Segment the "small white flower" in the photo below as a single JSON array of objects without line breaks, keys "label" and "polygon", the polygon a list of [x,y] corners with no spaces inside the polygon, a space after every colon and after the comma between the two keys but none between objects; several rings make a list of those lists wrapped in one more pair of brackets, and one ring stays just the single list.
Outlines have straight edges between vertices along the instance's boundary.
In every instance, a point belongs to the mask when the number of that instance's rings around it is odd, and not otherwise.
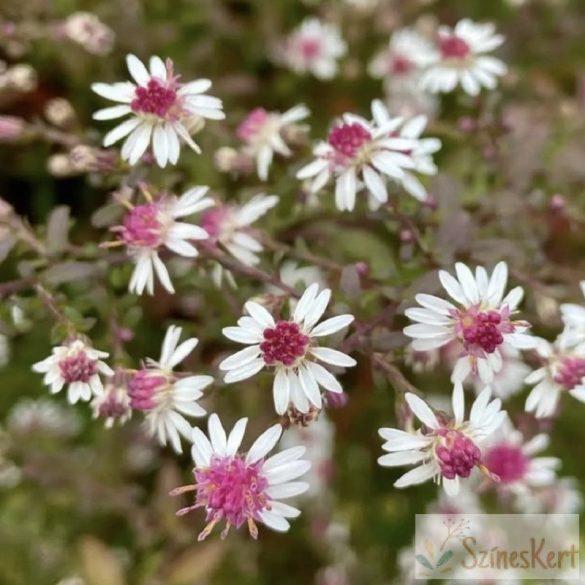
[{"label": "small white flower", "polygon": [[523,289],[517,286],[504,297],[508,276],[507,263],[499,262],[489,277],[485,268],[478,266],[474,275],[466,265],[458,262],[455,266],[457,278],[442,270],[438,273],[442,286],[459,307],[441,298],[426,294],[419,294],[415,297],[421,308],[410,308],[405,311],[406,316],[417,323],[406,327],[403,332],[414,340],[411,345],[416,352],[432,350],[454,342],[458,342],[461,357],[456,362],[452,375],[452,381],[463,381],[471,374],[478,374],[483,384],[489,384],[503,366],[502,349],[509,345],[518,349],[534,348],[535,339],[525,333],[530,326],[527,322],[510,320],[523,296]]},{"label": "small white flower", "polygon": [[495,487],[501,492],[513,494],[518,497],[522,497],[528,494],[532,489],[550,485],[556,481],[556,470],[561,466],[561,460],[555,457],[540,457],[535,455],[549,448],[550,440],[546,434],[538,434],[528,441],[524,440],[523,434],[514,428],[507,419],[495,435],[491,439],[486,447],[483,461],[488,470],[499,479]]},{"label": "small white flower", "polygon": [[435,51],[432,43],[414,29],[405,28],[394,32],[389,41],[387,48],[376,55],[369,64],[368,71],[373,78],[386,79],[393,85],[418,83],[422,69],[435,59]]},{"label": "small white flower", "polygon": [[277,414],[284,414],[291,405],[302,413],[308,413],[310,405],[322,409],[322,398],[319,386],[331,392],[342,393],[342,387],[333,375],[317,361],[339,367],[351,367],[356,364],[355,360],[342,352],[318,345],[318,338],[332,334],[348,326],[355,318],[348,314],[335,316],[317,325],[328,305],[332,293],[328,288],[320,292],[317,283],[308,287],[294,308],[291,320],[276,320],[263,306],[251,301],[244,304],[248,315],[239,318],[237,327],[227,327],[223,329],[224,335],[233,341],[250,346],[221,361],[219,368],[226,372],[225,383],[234,383],[251,377],[264,368],[274,368],[275,375],[273,387],[274,404]]},{"label": "small white flower", "polygon": [[[423,157],[423,153],[429,154],[431,144],[438,148],[441,143],[431,138],[427,144],[417,138],[427,122],[422,116],[403,127],[404,120],[400,118],[386,118],[384,105],[375,101],[372,106],[375,118],[371,123],[360,117],[352,114],[344,114],[340,122],[331,129],[327,142],[319,142],[313,150],[315,160],[298,171],[297,179],[311,179],[310,191],[317,194],[334,176],[335,180],[335,202],[338,209],[351,211],[355,208],[356,194],[364,188],[379,206],[389,201],[386,184],[388,179],[407,185],[410,194],[420,199],[425,199],[426,193],[409,171],[426,172],[430,170],[428,157]],[[403,137],[400,133],[404,133],[410,137]]]},{"label": "small white flower", "polygon": [[210,246],[219,246],[244,264],[250,266],[255,266],[260,260],[257,254],[263,252],[263,245],[256,239],[251,231],[250,226],[261,217],[278,204],[279,198],[273,195],[258,194],[241,206],[227,205],[218,206],[204,213],[201,219],[201,226],[209,236],[203,245]]},{"label": "small white flower", "polygon": [[453,30],[445,25],[438,28],[437,49],[432,63],[425,72],[420,81],[420,88],[435,93],[444,93],[453,91],[460,84],[465,92],[473,96],[478,95],[483,87],[492,90],[497,87],[497,78],[505,74],[507,70],[506,65],[501,61],[487,54],[501,45],[504,41],[504,36],[495,33],[495,27],[492,23],[483,24],[475,23],[468,19],[463,19],[457,23]]},{"label": "small white flower", "polygon": [[184,416],[197,417],[205,416],[206,412],[196,401],[203,395],[203,390],[213,382],[213,377],[206,375],[191,375],[181,378],[173,372],[174,368],[194,350],[198,343],[197,338],[190,338],[179,345],[182,328],[171,325],[166,332],[159,361],[147,359],[147,365],[133,375],[128,384],[128,393],[131,408],[145,413],[146,421],[151,435],[156,436],[162,445],[166,445],[168,440],[177,453],[182,453],[180,435],[189,440],[191,436],[191,426]]},{"label": "small white flower", "polygon": [[338,72],[338,60],[346,54],[347,46],[341,35],[339,28],[332,24],[322,22],[317,18],[312,17],[304,20],[299,27],[290,34],[285,41],[280,59],[292,70],[299,74],[310,73],[319,79],[324,80],[332,79]]},{"label": "small white flower", "polygon": [[297,480],[311,468],[310,462],[301,459],[305,452],[305,447],[299,446],[284,450],[266,459],[269,452],[273,450],[282,434],[282,427],[277,423],[259,436],[247,452],[241,452],[240,447],[247,425],[247,418],[240,419],[227,435],[218,416],[212,413],[208,422],[209,439],[200,429],[194,427],[192,436],[195,484],[178,488],[172,491],[172,495],[195,491],[195,501],[193,505],[179,510],[178,515],[183,515],[197,508],[204,508],[208,525],[199,535],[198,540],[203,540],[211,533],[215,525],[221,522],[227,523],[220,536],[224,539],[232,525],[238,530],[245,523],[251,536],[256,539],[258,535],[257,521],[278,532],[286,532],[290,529],[289,519],[298,517],[301,513],[298,509],[279,501],[305,493],[309,485]]},{"label": "small white flower", "polygon": [[121,374],[117,372],[110,379],[103,392],[96,395],[91,404],[94,419],[100,418],[104,419],[104,426],[111,429],[117,421],[121,426],[130,419],[132,412],[130,404],[130,398],[127,391],[126,380],[121,379]]},{"label": "small white flower", "polygon": [[283,113],[277,112],[269,112],[262,108],[256,108],[249,113],[239,126],[236,133],[238,137],[245,145],[243,152],[247,155],[256,160],[258,177],[263,181],[267,180],[270,166],[275,152],[285,157],[291,156],[291,152],[286,142],[286,130],[290,127],[309,116],[310,112],[304,105],[298,105]]},{"label": "small white flower", "polygon": [[427,403],[413,393],[406,393],[405,398],[412,412],[423,425],[423,429],[408,431],[390,428],[379,429],[380,436],[386,441],[382,447],[388,454],[382,456],[377,460],[380,465],[388,467],[407,465],[418,465],[394,482],[395,487],[400,488],[422,483],[432,478],[443,486],[448,495],[458,494],[460,478],[468,478],[476,466],[483,472],[489,474],[483,463],[482,449],[477,445],[499,427],[507,415],[501,408],[501,402],[498,398],[490,402],[491,391],[487,386],[473,403],[468,420],[464,419],[464,392],[461,384],[457,383],[454,387],[452,397],[453,420],[447,422],[439,420]]},{"label": "small white flower", "polygon": [[87,12],[77,12],[70,15],[63,23],[63,31],[66,37],[82,46],[89,52],[98,55],[104,56],[111,52],[114,44],[115,36],[114,32],[98,18],[95,14]]},{"label": "small white flower", "polygon": [[[280,281],[292,288],[296,288],[300,284],[304,289],[312,284],[317,283],[320,288],[326,288],[326,282],[320,269],[315,266],[299,266],[298,262],[291,260],[286,260],[281,266],[279,272]],[[283,291],[277,286],[271,284],[266,287],[267,292],[271,294],[278,295]]]},{"label": "small white flower", "polygon": [[172,195],[162,194],[155,198],[145,191],[146,203],[134,206],[126,201],[129,211],[122,224],[111,229],[118,234],[118,241],[107,245],[126,245],[128,253],[135,262],[135,268],[129,284],[129,291],[141,295],[146,289],[149,294],[154,294],[154,273],[169,293],[175,293],[167,268],[159,256],[159,251],[165,248],[181,256],[192,258],[198,256],[198,249],[191,244],[189,240],[206,240],[209,236],[203,228],[189,223],[176,221],[181,218],[190,216],[214,205],[213,199],[205,197],[209,187],[193,187],[179,197]]},{"label": "small white flower", "polygon": [[566,392],[581,402],[585,402],[585,342],[573,346],[573,336],[568,336],[561,334],[553,344],[539,338],[536,347],[537,352],[543,361],[543,365],[534,371],[526,377],[525,383],[534,386],[526,401],[525,408],[527,412],[533,412],[537,418],[552,416],[556,411],[561,395]]},{"label": "small white flower", "polygon": [[211,80],[201,79],[184,84],[178,81],[179,77],[175,74],[172,61],[168,58],[165,64],[157,55],[150,58],[149,69],[135,55],[127,55],[127,65],[134,82],[121,82],[112,84],[96,83],[92,85],[93,91],[102,97],[120,104],[100,110],[93,115],[95,120],[107,120],[119,118],[127,115],[131,116],[107,134],[102,142],[106,148],[126,137],[121,153],[122,158],[132,165],[136,164],[150,145],[157,163],[161,168],[168,164],[177,164],[180,153],[180,139],[185,142],[196,152],[200,153],[200,149],[191,138],[189,129],[202,118],[217,120],[225,118],[220,99],[204,94],[211,86]]},{"label": "small white flower", "polygon": [[100,375],[109,376],[113,375],[112,369],[99,358],[107,358],[109,354],[95,349],[80,339],[75,339],[65,345],[54,347],[51,356],[37,363],[32,366],[33,371],[45,374],[43,381],[45,385],[49,386],[52,394],[57,393],[66,385],[68,386],[67,395],[68,400],[72,405],[80,400],[89,401],[93,395],[97,395],[103,391],[103,385]]},{"label": "small white flower", "polygon": [[[396,131],[395,135],[400,138],[413,141],[413,146],[409,153],[413,163],[412,170],[405,168],[401,177],[395,180],[404,190],[417,199],[422,201],[427,199],[428,194],[425,188],[414,173],[419,173],[423,175],[435,175],[438,170],[433,160],[433,155],[441,149],[442,144],[438,138],[430,137],[420,137],[425,130],[428,120],[423,114],[408,118]],[[393,118],[382,101],[375,99],[372,103],[372,113],[374,120],[378,127],[392,123]],[[381,203],[370,194],[370,208],[375,209]]]}]

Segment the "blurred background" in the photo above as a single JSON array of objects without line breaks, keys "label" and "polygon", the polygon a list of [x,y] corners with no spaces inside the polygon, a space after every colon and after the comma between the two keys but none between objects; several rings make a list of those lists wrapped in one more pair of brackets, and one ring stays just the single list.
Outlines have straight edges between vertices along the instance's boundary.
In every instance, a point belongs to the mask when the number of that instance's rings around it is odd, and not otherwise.
[{"label": "blurred background", "polygon": [[[559,331],[558,302],[582,302],[578,288],[585,267],[585,3],[580,0],[360,0],[347,1],[255,0],[1,0],[0,5],[0,115],[24,121],[26,129],[0,127],[0,217],[11,205],[44,241],[56,243],[49,285],[97,347],[114,353],[121,363],[136,364],[142,356],[157,357],[167,324],[177,322],[202,341],[187,365],[197,372],[216,374],[218,360],[231,350],[219,336],[248,297],[268,292],[262,284],[238,279],[238,290],[224,285],[219,295],[204,266],[180,265],[181,287],[179,295],[136,299],[125,293],[130,266],[117,266],[89,278],[80,266],[62,265],[81,254],[87,262],[99,259],[98,242],[107,239],[111,192],[120,187],[120,175],[88,172],[73,165],[70,152],[79,144],[97,146],[110,125],[91,121],[91,113],[106,104],[89,89],[92,82],[126,80],[125,54],[170,56],[185,80],[209,77],[228,114],[225,122],[210,124],[198,139],[204,154],[200,156],[184,151],[177,168],[139,167],[131,181],[147,180],[163,189],[179,190],[194,184],[208,185],[224,200],[240,200],[257,191],[277,192],[282,202],[262,225],[272,238],[291,247],[294,265],[312,268],[308,277],[294,276],[293,285],[319,279],[333,287],[336,302],[367,322],[393,301],[401,309],[430,284],[429,254],[437,265],[450,266],[455,258],[490,264],[504,257],[511,265],[512,280],[527,289],[524,313],[541,336],[553,339]],[[262,529],[258,543],[241,532],[196,543],[204,515],[174,516],[181,502],[166,495],[171,488],[190,482],[191,458],[160,448],[144,434],[138,420],[107,430],[88,408],[68,406],[63,395],[50,396],[30,365],[49,354],[55,329],[42,303],[28,290],[12,291],[1,285],[36,271],[34,254],[11,249],[5,240],[0,245],[0,537],[0,585],[273,585],[382,585],[407,582],[415,515],[436,506],[438,488],[431,484],[398,491],[391,486],[400,473],[375,464],[381,452],[377,428],[394,424],[404,406],[396,389],[405,379],[440,402],[450,395],[449,370],[441,361],[432,372],[405,348],[402,316],[373,328],[358,366],[342,378],[349,402],[324,414],[312,426],[287,430],[285,443],[308,443],[314,462],[311,493],[300,503],[303,513],[286,536]],[[385,82],[368,74],[368,65],[394,31],[408,25],[429,32],[439,23],[452,25],[462,18],[494,22],[507,41],[498,53],[511,69],[497,91],[474,98],[455,94],[423,105],[430,122],[427,134],[444,140],[436,161],[441,172],[428,184],[436,205],[422,209],[415,201],[401,201],[401,217],[334,213],[328,192],[321,207],[304,210],[305,198],[293,172],[310,159],[309,139],[323,139],[334,117],[348,111],[368,116],[371,99],[387,99],[392,110],[406,106],[393,102]],[[217,149],[238,146],[234,131],[249,110],[259,106],[281,112],[301,102],[311,109],[310,128],[291,159],[274,164],[268,186],[263,186],[253,174],[222,172]],[[537,422],[523,414],[526,387],[506,402],[517,425],[531,433],[552,431],[550,454],[562,458],[561,476],[570,478],[551,505],[579,511],[585,473],[580,446],[585,439],[583,404],[573,402],[554,419]],[[324,81],[288,70],[277,58],[282,40],[310,14],[338,25],[349,47],[335,79]],[[202,404],[231,424],[241,416],[250,416],[249,440],[273,422],[269,376],[231,386],[218,385]],[[67,19],[80,12],[95,14],[103,27],[86,35],[67,32]],[[402,375],[391,380],[373,366],[368,351],[391,356]],[[512,504],[488,492],[481,498],[487,510],[514,511]],[[272,250],[263,261],[269,269],[282,266],[283,253]],[[413,221],[428,253],[421,253],[408,234]],[[313,267],[306,251],[331,262]],[[355,263],[366,263],[369,276],[360,279]]]}]

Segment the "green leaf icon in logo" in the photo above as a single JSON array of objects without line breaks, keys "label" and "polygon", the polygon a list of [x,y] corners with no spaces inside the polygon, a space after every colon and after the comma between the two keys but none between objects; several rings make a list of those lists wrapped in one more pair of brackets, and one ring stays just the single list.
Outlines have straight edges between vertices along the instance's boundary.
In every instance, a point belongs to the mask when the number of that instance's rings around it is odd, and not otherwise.
[{"label": "green leaf icon in logo", "polygon": [[453,551],[451,550],[447,550],[439,559],[436,566],[439,567],[446,563],[450,560],[453,555]]},{"label": "green leaf icon in logo", "polygon": [[429,562],[425,556],[419,554],[415,557],[418,562],[426,568],[432,571],[434,568],[430,562]]}]

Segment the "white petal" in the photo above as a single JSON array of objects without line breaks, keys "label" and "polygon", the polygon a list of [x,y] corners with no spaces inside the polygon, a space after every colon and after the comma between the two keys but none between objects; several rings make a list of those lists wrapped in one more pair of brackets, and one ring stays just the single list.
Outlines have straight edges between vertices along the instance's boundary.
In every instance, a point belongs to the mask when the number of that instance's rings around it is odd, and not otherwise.
[{"label": "white petal", "polygon": [[240,447],[246,428],[248,420],[247,418],[242,418],[237,421],[229,435],[227,439],[226,454],[231,456],[235,455],[238,451]]},{"label": "white petal", "polygon": [[222,361],[219,365],[219,369],[223,371],[241,367],[256,359],[260,354],[259,345],[253,345],[239,351]]},{"label": "white petal", "polygon": [[458,425],[462,423],[464,419],[464,410],[465,406],[464,395],[463,387],[461,383],[455,383],[452,396],[452,407],[455,418],[455,421]]},{"label": "white petal", "polygon": [[279,423],[271,427],[261,435],[252,445],[246,457],[246,462],[250,464],[254,463],[265,457],[275,446],[282,434],[283,428]]},{"label": "white petal", "polygon": [[273,396],[275,408],[277,414],[284,414],[288,408],[290,398],[290,383],[285,369],[282,368],[277,370],[273,385]]},{"label": "white petal", "polygon": [[338,393],[343,392],[342,386],[334,376],[322,366],[320,364],[313,362],[307,362],[306,366],[309,370],[315,379],[322,387],[331,392]]},{"label": "white petal", "polygon": [[340,367],[351,367],[355,366],[357,362],[352,358],[344,353],[330,348],[320,347],[313,347],[310,351],[316,358],[324,362]]},{"label": "white petal", "polygon": [[423,461],[427,455],[423,451],[406,451],[390,453],[380,456],[377,461],[379,465],[386,467],[390,467],[406,465],[419,463]]},{"label": "white petal", "polygon": [[225,431],[217,414],[213,413],[209,418],[208,423],[208,431],[214,454],[221,456],[226,456],[227,438]]},{"label": "white petal", "polygon": [[195,463],[196,467],[203,468],[208,467],[213,453],[213,449],[207,437],[199,428],[195,427],[192,431],[192,440],[193,446],[191,451],[192,457]]},{"label": "white petal", "polygon": [[317,337],[330,335],[346,327],[354,321],[354,316],[349,314],[344,314],[327,319],[315,327],[311,332],[311,337]]},{"label": "white petal", "polygon": [[432,429],[439,428],[439,424],[435,415],[429,406],[420,398],[414,394],[410,393],[406,393],[405,398],[411,410],[416,417],[428,427]]},{"label": "white petal", "polygon": [[264,360],[260,359],[257,359],[242,366],[231,370],[224,375],[224,383],[235,383],[251,377],[258,373],[258,372],[264,368],[265,364]]},{"label": "white petal", "polygon": [[252,301],[248,301],[245,305],[246,311],[261,325],[266,328],[272,328],[276,325],[274,319],[270,313],[261,305]]},{"label": "white petal", "polygon": [[309,487],[309,484],[305,482],[290,482],[283,484],[269,487],[266,491],[267,495],[274,499],[285,499],[299,495],[307,491]]},{"label": "white petal", "polygon": [[317,383],[311,372],[302,364],[298,371],[298,376],[305,394],[311,403],[320,409],[322,406],[321,394]]},{"label": "white petal", "polygon": [[128,69],[131,75],[137,83],[138,85],[145,86],[147,85],[150,79],[150,76],[144,64],[133,54],[129,54],[126,58]]},{"label": "white petal", "polygon": [[103,144],[105,147],[109,147],[129,134],[134,130],[141,124],[141,120],[138,118],[130,118],[117,126],[112,130],[104,136]]},{"label": "white petal", "polygon": [[293,313],[293,320],[299,324],[303,322],[310,308],[314,302],[320,286],[316,283],[312,283],[305,291],[297,303]]},{"label": "white petal", "polygon": [[413,469],[401,476],[393,485],[397,488],[403,488],[422,483],[433,477],[438,472],[437,466],[435,462],[430,462]]}]

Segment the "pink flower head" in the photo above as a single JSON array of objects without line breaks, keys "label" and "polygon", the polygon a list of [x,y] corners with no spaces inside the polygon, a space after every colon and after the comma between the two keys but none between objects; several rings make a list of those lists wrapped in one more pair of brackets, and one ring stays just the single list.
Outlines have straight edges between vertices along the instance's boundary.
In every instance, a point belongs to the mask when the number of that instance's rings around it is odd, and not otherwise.
[{"label": "pink flower head", "polygon": [[247,453],[239,450],[248,419],[240,419],[234,426],[232,431],[227,435],[218,416],[214,414],[209,417],[209,438],[198,428],[193,429],[193,443],[192,454],[195,464],[194,474],[195,484],[177,488],[170,493],[176,495],[187,492],[195,492],[195,500],[192,506],[179,510],[178,516],[202,507],[206,513],[207,526],[199,535],[198,540],[204,540],[218,523],[226,522],[220,537],[225,538],[232,526],[237,529],[246,524],[251,536],[256,539],[258,535],[257,523],[262,523],[278,532],[286,532],[289,528],[288,518],[298,517],[300,511],[278,500],[304,493],[309,488],[307,483],[295,481],[312,467],[309,462],[300,459],[305,452],[305,447],[294,447],[268,458],[267,454],[274,448],[282,433],[282,427],[278,424],[271,427],[254,442]]}]

